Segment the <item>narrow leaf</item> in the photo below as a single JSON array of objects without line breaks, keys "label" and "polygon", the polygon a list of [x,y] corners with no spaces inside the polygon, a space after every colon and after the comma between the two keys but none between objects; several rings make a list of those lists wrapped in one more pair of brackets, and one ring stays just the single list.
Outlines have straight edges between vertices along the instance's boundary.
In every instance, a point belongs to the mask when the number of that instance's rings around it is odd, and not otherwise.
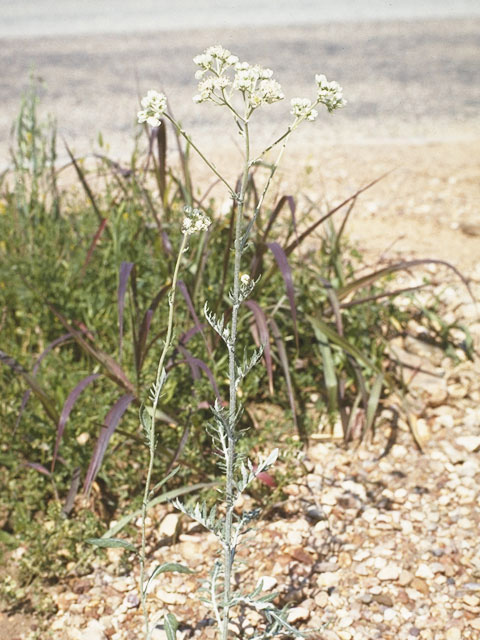
[{"label": "narrow leaf", "polygon": [[47,414],[55,425],[57,425],[59,418],[54,401],[44,390],[34,377],[27,372],[15,359],[9,356],[0,349],[0,362],[2,362],[11,368],[17,374],[21,375],[32,391],[39,399]]},{"label": "narrow leaf", "polygon": [[52,304],[47,302],[48,307],[61,323],[71,334],[82,349],[103,366],[106,370],[106,375],[130,393],[135,394],[135,387],[117,362],[110,356],[99,349],[94,348],[68,321]]},{"label": "narrow leaf", "polygon": [[367,408],[366,417],[365,434],[369,431],[373,425],[375,417],[378,407],[381,393],[383,386],[384,378],[383,374],[379,374],[376,378],[373,384],[368,401]]},{"label": "narrow leaf", "polygon": [[273,395],[274,391],[273,384],[273,369],[268,325],[266,316],[263,310],[257,302],[252,300],[248,300],[244,303],[253,313],[259,336],[260,342],[263,346],[264,349],[263,354],[267,371],[270,395]]},{"label": "narrow leaf", "polygon": [[328,407],[330,412],[336,411],[338,404],[338,383],[331,349],[328,340],[325,335],[318,326],[314,326],[314,332],[318,342],[322,359],[324,380],[328,398]]},{"label": "narrow leaf", "polygon": [[[68,333],[64,334],[47,345],[47,346],[37,358],[34,365],[32,369],[32,374],[34,377],[37,373],[41,363],[46,356],[56,347],[72,339],[72,336]],[[16,420],[14,432],[18,427],[29,398],[33,390],[29,389],[25,391],[22,397],[21,405],[19,411],[19,413]]]},{"label": "narrow leaf", "polygon": [[29,461],[22,463],[24,467],[25,466],[35,470],[40,473],[48,477],[51,477],[51,472],[42,465],[40,463],[32,462],[27,462]]},{"label": "narrow leaf", "polygon": [[85,274],[86,269],[90,261],[94,251],[107,224],[107,218],[102,218],[100,222],[99,226],[92,240],[90,245],[84,262],[81,269],[80,274],[81,279]]},{"label": "narrow leaf", "polygon": [[83,379],[80,383],[79,382],[70,393],[65,402],[58,422],[56,439],[54,449],[53,457],[51,465],[51,471],[54,471],[58,450],[64,431],[66,423],[76,401],[82,392],[91,382],[100,377],[100,374],[93,374]]},{"label": "narrow leaf", "polygon": [[219,402],[222,402],[218,386],[211,370],[206,363],[202,360],[198,358],[193,357],[189,351],[186,348],[179,345],[178,349],[185,357],[190,367],[192,372],[192,376],[194,380],[198,379],[199,375],[199,370],[202,370],[209,380],[216,397]]},{"label": "narrow leaf", "polygon": [[144,590],[146,594],[151,583],[159,574],[169,572],[173,572],[187,574],[192,574],[196,572],[182,564],[173,562],[167,562],[169,563],[164,563],[155,567],[146,584]]},{"label": "narrow leaf", "polygon": [[380,278],[400,270],[406,270],[413,267],[424,264],[438,264],[443,265],[451,269],[461,280],[466,287],[473,299],[474,299],[473,293],[468,282],[461,272],[449,262],[436,259],[417,259],[409,261],[403,261],[386,267],[371,273],[351,282],[343,288],[339,289],[337,293],[339,300],[342,300],[354,291],[367,286],[371,284]]},{"label": "narrow leaf", "polygon": [[315,328],[326,336],[328,340],[338,345],[346,352],[354,357],[354,358],[378,373],[381,373],[377,366],[355,346],[349,343],[346,339],[341,336],[325,322],[317,316],[318,317],[313,317],[309,316],[308,318],[315,332]]},{"label": "narrow leaf", "polygon": [[289,195],[283,195],[280,199],[274,209],[270,215],[267,226],[263,235],[263,242],[266,242],[268,234],[280,212],[286,203],[288,204],[291,213],[292,221],[294,229],[296,229],[296,222],[295,217],[296,205],[293,196]]},{"label": "narrow leaf", "polygon": [[101,548],[123,548],[137,554],[138,552],[136,547],[132,544],[124,540],[113,538],[89,538],[85,540],[88,543],[97,546]]},{"label": "narrow leaf", "polygon": [[208,351],[209,349],[202,327],[204,326],[200,322],[198,316],[195,311],[193,303],[187,288],[185,284],[182,280],[179,280],[177,285],[181,292],[184,298],[191,316],[197,329],[201,334]]},{"label": "narrow leaf", "polygon": [[290,306],[292,317],[294,334],[297,347],[299,346],[299,341],[297,327],[297,315],[296,310],[294,289],[293,284],[292,271],[285,253],[281,246],[277,242],[272,242],[267,245],[274,255],[276,261],[279,268],[285,284]]},{"label": "narrow leaf", "polygon": [[70,149],[65,141],[64,142],[65,146],[68,154],[76,171],[82,185],[87,195],[98,218],[101,224],[103,221],[103,217],[96,203],[93,193],[90,188],[86,179],[85,175]]},{"label": "narrow leaf", "polygon": [[285,248],[285,254],[288,256],[321,224],[342,208],[353,200],[357,199],[359,195],[373,186],[392,172],[390,170],[356,191],[353,195],[349,197],[329,211],[323,216],[311,225]]},{"label": "narrow leaf", "polygon": [[165,285],[157,294],[152,301],[144,315],[138,335],[138,344],[136,358],[137,356],[137,371],[141,370],[145,356],[147,351],[146,346],[147,338],[149,333],[152,320],[154,313],[157,308],[159,303],[170,289],[170,285]]},{"label": "narrow leaf", "polygon": [[124,313],[125,297],[128,279],[133,268],[134,264],[130,262],[122,262],[120,267],[119,276],[119,282],[117,294],[118,315],[119,329],[119,362],[121,362],[123,337],[123,319]]},{"label": "narrow leaf", "polygon": [[178,628],[178,622],[173,614],[169,613],[164,617],[164,629],[168,640],[176,640],[176,632]]},{"label": "narrow leaf", "polygon": [[88,494],[92,484],[100,468],[108,443],[116,428],[121,418],[130,404],[134,399],[133,394],[126,394],[119,399],[108,413],[106,417],[93,454],[90,463],[85,480],[84,487],[84,492]]},{"label": "narrow leaf", "polygon": [[80,467],[76,467],[73,472],[71,484],[64,504],[62,508],[62,513],[68,516],[72,510],[74,506],[75,497],[77,495],[80,483],[80,474],[81,470]]},{"label": "narrow leaf", "polygon": [[289,402],[292,412],[292,416],[296,430],[299,431],[299,426],[296,411],[296,405],[293,387],[290,374],[290,368],[286,349],[278,326],[272,317],[269,321],[274,336],[281,365],[284,372]]},{"label": "narrow leaf", "polygon": [[162,202],[165,202],[166,178],[166,159],[167,143],[165,122],[163,119],[161,126],[157,128],[156,137],[158,156],[157,181]]}]

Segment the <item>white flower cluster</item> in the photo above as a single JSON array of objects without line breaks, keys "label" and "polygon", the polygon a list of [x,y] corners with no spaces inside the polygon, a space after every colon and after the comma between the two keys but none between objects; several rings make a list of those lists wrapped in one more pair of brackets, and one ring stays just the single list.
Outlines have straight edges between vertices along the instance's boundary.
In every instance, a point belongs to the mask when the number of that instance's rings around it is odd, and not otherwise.
[{"label": "white flower cluster", "polygon": [[252,65],[245,62],[234,65],[236,71],[233,83],[233,88],[243,93],[249,101],[254,109],[264,103],[270,104],[283,99],[284,95],[278,82],[272,79],[273,73],[271,69],[265,68],[258,65]]},{"label": "white flower cluster", "polygon": [[142,110],[138,112],[137,116],[139,124],[146,122],[153,127],[158,127],[161,123],[161,119],[167,107],[167,99],[165,95],[154,90],[150,90],[147,94],[141,101]]},{"label": "white flower cluster", "polygon": [[[220,97],[221,91],[231,85],[231,81],[226,76],[220,75],[222,76],[209,76],[203,79],[199,82],[198,89],[199,93],[193,97],[193,102],[199,103],[211,100],[218,103],[218,98]],[[215,94],[218,90],[219,94]]]},{"label": "white flower cluster", "polygon": [[326,77],[322,74],[315,76],[318,89],[317,98],[318,102],[324,104],[327,108],[329,112],[331,112],[338,108],[345,106],[346,102],[343,98],[343,91],[341,86],[335,81],[328,82]]},{"label": "white flower cluster", "polygon": [[231,52],[219,45],[214,45],[205,50],[205,52],[196,56],[193,60],[195,64],[201,67],[201,70],[197,71],[196,76],[198,80],[205,72],[215,69],[219,74],[223,69],[238,63],[238,57],[231,54]]},{"label": "white flower cluster", "polygon": [[297,118],[302,118],[308,120],[313,121],[318,117],[318,112],[313,106],[310,100],[306,98],[295,98],[291,100],[291,104],[292,108],[290,113]]},{"label": "white flower cluster", "polygon": [[185,215],[182,226],[182,233],[186,235],[191,235],[195,233],[207,230],[211,223],[210,218],[204,214],[201,210],[189,207],[184,208]]},{"label": "white flower cluster", "polygon": [[243,273],[242,275],[241,273],[240,280],[241,284],[246,287],[250,285],[251,281],[251,279],[249,275],[245,273]]},{"label": "white flower cluster", "polygon": [[[193,98],[194,102],[201,103],[209,100],[217,104],[225,104],[225,89],[231,87],[231,91],[238,91],[243,94],[244,99],[252,111],[263,104],[271,104],[284,98],[280,84],[272,78],[273,72],[269,69],[239,61],[237,56],[232,55],[229,50],[218,45],[209,48],[202,54],[195,57],[194,61],[200,68],[195,75],[199,82],[197,95]],[[233,67],[233,80],[226,72]]]}]

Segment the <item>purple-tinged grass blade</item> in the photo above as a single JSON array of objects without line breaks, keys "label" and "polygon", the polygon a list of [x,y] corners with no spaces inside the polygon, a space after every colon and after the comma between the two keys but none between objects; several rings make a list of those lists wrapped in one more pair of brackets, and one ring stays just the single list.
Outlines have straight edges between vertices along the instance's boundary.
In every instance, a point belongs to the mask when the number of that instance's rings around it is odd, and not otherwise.
[{"label": "purple-tinged grass blade", "polygon": [[245,305],[252,311],[257,328],[260,341],[264,348],[263,355],[267,371],[270,395],[273,396],[274,392],[273,383],[273,369],[270,342],[270,338],[266,315],[258,303],[252,300],[246,300]]},{"label": "purple-tinged grass blade", "polygon": [[290,374],[290,368],[286,349],[278,326],[272,317],[269,322],[275,340],[280,361],[285,377],[285,379],[290,407],[292,411],[293,422],[298,433],[300,433],[298,420],[297,418],[296,405],[293,386]]},{"label": "purple-tinged grass blade", "polygon": [[192,374],[192,378],[195,380],[199,379],[200,375],[200,370],[203,371],[209,380],[216,397],[219,402],[222,403],[222,399],[216,382],[212,372],[206,363],[200,359],[192,356],[190,352],[183,346],[179,345],[178,350],[184,355],[185,359],[190,367]]},{"label": "purple-tinged grass blade", "polygon": [[83,489],[84,493],[88,495],[94,480],[99,470],[105,454],[109,441],[115,430],[120,420],[130,404],[136,397],[132,394],[126,394],[119,399],[107,414],[95,447],[86,476]]},{"label": "purple-tinged grass blade", "polygon": [[47,302],[48,307],[61,323],[72,335],[81,348],[94,359],[102,365],[106,370],[106,375],[112,379],[117,384],[121,386],[130,393],[135,394],[136,392],[134,386],[118,363],[112,357],[100,350],[93,347],[67,320],[52,304]]},{"label": "purple-tinged grass blade", "polygon": [[[41,363],[46,356],[51,351],[57,346],[62,344],[74,338],[68,333],[61,336],[47,345],[47,346],[44,350],[36,360],[34,365],[32,369],[32,374],[34,377],[37,373]],[[13,433],[15,433],[20,423],[21,418],[25,409],[29,399],[32,392],[29,388],[23,395],[22,399],[21,404],[15,425]]]},{"label": "purple-tinged grass blade", "polygon": [[49,396],[37,381],[34,376],[30,375],[15,359],[9,356],[0,349],[0,362],[2,362],[8,366],[16,373],[22,376],[25,381],[32,391],[39,399],[47,414],[55,425],[58,423],[59,417],[56,409],[54,400]]},{"label": "purple-tinged grass blade", "polygon": [[373,302],[385,298],[393,298],[399,295],[412,292],[428,286],[425,282],[424,284],[398,289],[389,292],[385,292],[369,296],[362,298],[352,299],[351,301],[340,304],[341,309],[345,309],[370,302]]},{"label": "purple-tinged grass blade", "polygon": [[99,226],[92,240],[85,259],[80,272],[80,276],[82,279],[85,274],[86,269],[90,261],[94,251],[107,224],[108,218],[102,218],[100,222]]},{"label": "purple-tinged grass blade", "polygon": [[67,143],[64,141],[65,146],[68,154],[75,169],[78,177],[88,197],[97,216],[101,224],[104,218],[101,213],[94,196],[92,191],[89,186],[84,173],[81,168],[74,156]]},{"label": "purple-tinged grass blade", "polygon": [[58,450],[64,431],[67,421],[75,403],[81,393],[91,382],[100,377],[100,374],[93,374],[83,379],[80,383],[78,383],[68,396],[63,406],[57,428],[57,433],[53,456],[51,466],[51,472],[53,473],[55,466]]},{"label": "purple-tinged grass blade", "polygon": [[189,330],[182,334],[179,339],[179,343],[183,345],[187,344],[188,341],[201,330],[203,330],[208,326],[204,323],[197,327],[193,327]]},{"label": "purple-tinged grass blade", "polygon": [[161,126],[157,128],[156,135],[156,139],[158,156],[157,179],[158,186],[162,202],[165,202],[166,182],[166,165],[167,143],[167,139],[165,122],[163,121]]},{"label": "purple-tinged grass blade", "polygon": [[458,276],[469,292],[474,301],[475,298],[468,281],[462,273],[453,265],[447,261],[436,259],[414,259],[416,260],[403,261],[388,266],[366,275],[351,282],[337,291],[338,300],[342,300],[354,291],[367,286],[371,284],[380,278],[400,270],[406,270],[410,268],[424,264],[439,264],[447,267],[453,271]]},{"label": "purple-tinged grass blade", "polygon": [[131,177],[134,172],[131,168],[127,168],[123,167],[117,162],[108,157],[107,155],[98,153],[94,153],[93,155],[107,164],[111,168],[113,173],[122,176],[123,178],[127,178]]},{"label": "purple-tinged grass blade", "polygon": [[179,280],[177,285],[181,292],[185,300],[187,307],[197,329],[201,334],[206,346],[208,352],[211,356],[211,350],[210,350],[203,331],[202,326],[194,308],[193,303],[187,288],[183,280]]},{"label": "purple-tinged grass blade", "polygon": [[127,287],[128,280],[132,271],[134,264],[130,262],[122,262],[120,267],[119,276],[119,282],[117,294],[118,317],[119,327],[119,363],[121,362],[123,341],[123,336],[125,296]]},{"label": "purple-tinged grass blade", "polygon": [[286,290],[292,315],[293,327],[297,349],[299,345],[299,340],[297,328],[297,315],[296,310],[294,289],[293,284],[292,271],[285,253],[281,246],[275,242],[267,243],[268,248],[272,251],[286,286]]},{"label": "purple-tinged grass blade", "polygon": [[296,204],[293,196],[289,195],[283,195],[280,199],[274,209],[271,213],[269,218],[268,223],[263,235],[263,242],[266,243],[268,235],[274,223],[285,204],[288,204],[291,213],[292,221],[295,233],[296,233],[296,220],[295,216],[296,208]]},{"label": "purple-tinged grass blade", "polygon": [[144,359],[148,350],[146,347],[147,340],[150,329],[153,316],[158,305],[162,299],[170,289],[170,285],[165,285],[159,292],[151,302],[149,307],[145,313],[142,321],[138,336],[136,355],[137,360],[136,364],[138,372],[142,368]]},{"label": "purple-tinged grass blade", "polygon": [[162,230],[161,235],[163,247],[165,251],[168,255],[172,256],[173,252],[173,248],[171,242],[167,233],[166,232]]},{"label": "purple-tinged grass blade", "polygon": [[81,471],[80,467],[76,467],[73,472],[70,487],[62,509],[62,513],[68,516],[72,510],[74,506],[74,502],[77,495],[80,483],[80,477]]},{"label": "purple-tinged grass blade", "polygon": [[330,210],[323,216],[313,223],[302,233],[285,248],[285,253],[288,257],[308,236],[320,225],[341,209],[346,205],[357,199],[359,195],[370,188],[392,172],[388,171],[358,190],[352,195]]},{"label": "purple-tinged grass blade", "polygon": [[30,462],[26,461],[28,462],[23,462],[22,465],[26,467],[31,468],[44,475],[50,478],[51,478],[51,472],[42,465],[39,463],[34,462]]}]

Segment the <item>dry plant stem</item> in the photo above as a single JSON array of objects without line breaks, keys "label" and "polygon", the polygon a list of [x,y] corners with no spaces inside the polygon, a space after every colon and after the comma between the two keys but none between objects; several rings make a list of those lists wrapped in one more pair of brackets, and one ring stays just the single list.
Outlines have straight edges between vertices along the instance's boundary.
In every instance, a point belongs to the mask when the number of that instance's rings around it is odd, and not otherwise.
[{"label": "dry plant stem", "polygon": [[148,640],[150,634],[148,613],[146,608],[145,577],[146,537],[146,520],[155,453],[156,444],[155,441],[155,428],[156,412],[159,400],[161,388],[161,382],[164,370],[164,363],[172,342],[175,298],[176,288],[180,266],[187,241],[187,235],[183,234],[182,240],[175,267],[171,287],[169,294],[169,311],[167,331],[163,350],[158,363],[155,385],[155,391],[153,399],[151,421],[149,444],[149,462],[142,506],[141,523],[142,536],[140,556],[140,589],[145,628],[145,636]]},{"label": "dry plant stem", "polygon": [[229,425],[227,437],[226,484],[226,503],[224,557],[224,596],[223,623],[221,631],[222,640],[228,640],[228,631],[231,590],[231,573],[235,550],[232,544],[232,530],[234,503],[233,486],[235,447],[236,393],[236,346],[238,313],[240,305],[240,269],[242,250],[241,243],[244,203],[248,180],[250,164],[250,144],[248,122],[244,126],[245,148],[245,163],[240,191],[237,195],[237,212],[235,232],[234,255],[234,281],[231,331],[228,350],[229,360]]}]

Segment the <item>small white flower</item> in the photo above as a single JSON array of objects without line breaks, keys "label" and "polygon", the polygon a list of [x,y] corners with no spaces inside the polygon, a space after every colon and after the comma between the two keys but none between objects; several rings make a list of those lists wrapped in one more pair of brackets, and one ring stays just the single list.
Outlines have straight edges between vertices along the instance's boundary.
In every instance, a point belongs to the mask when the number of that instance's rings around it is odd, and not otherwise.
[{"label": "small white flower", "polygon": [[210,218],[204,214],[200,209],[193,209],[190,207],[184,207],[185,216],[182,225],[182,233],[186,235],[191,235],[195,233],[207,230],[211,223]]},{"label": "small white flower", "polygon": [[[198,89],[199,93],[193,97],[193,101],[197,103],[204,102],[208,100],[214,100],[215,91],[224,89],[232,83],[227,76],[209,76],[200,81],[198,85]],[[217,93],[217,97],[220,97]]]},{"label": "small white flower", "polygon": [[229,65],[235,65],[238,61],[238,57],[232,55],[230,51],[224,48],[220,45],[215,45],[208,48],[205,53],[217,59],[223,63]]},{"label": "small white flower", "polygon": [[139,123],[147,122],[150,126],[155,127],[160,126],[162,117],[167,107],[167,99],[165,95],[153,90],[149,90],[146,95],[141,101],[141,106],[144,108],[138,112],[137,117]]},{"label": "small white flower", "polygon": [[213,61],[213,57],[207,53],[203,53],[198,55],[193,58],[193,62],[197,65],[200,66],[204,69],[209,69]]},{"label": "small white flower", "polygon": [[220,45],[215,45],[208,48],[205,52],[194,57],[193,62],[202,68],[204,72],[212,69],[215,61],[217,61],[219,67],[223,69],[229,66],[235,65],[238,61],[238,57],[231,54],[229,50],[224,48]]},{"label": "small white flower", "polygon": [[245,273],[240,276],[240,278],[241,284],[245,286],[245,287],[249,285],[251,281],[251,279],[249,275]]},{"label": "small white flower", "polygon": [[270,104],[283,99],[284,95],[281,89],[281,85],[277,81],[270,79],[262,79],[259,85],[259,89],[256,93],[257,96],[261,98],[261,101]]},{"label": "small white flower", "polygon": [[343,91],[341,86],[337,82],[333,81],[329,82],[324,74],[320,74],[315,76],[318,91],[317,95],[318,101],[326,106],[329,112],[331,112],[336,109],[345,106],[347,102],[343,98]]},{"label": "small white flower", "polygon": [[291,100],[291,104],[292,108],[290,112],[293,115],[298,118],[304,118],[311,121],[315,120],[318,115],[317,110],[313,108],[313,106],[310,100],[305,98],[295,98]]}]

